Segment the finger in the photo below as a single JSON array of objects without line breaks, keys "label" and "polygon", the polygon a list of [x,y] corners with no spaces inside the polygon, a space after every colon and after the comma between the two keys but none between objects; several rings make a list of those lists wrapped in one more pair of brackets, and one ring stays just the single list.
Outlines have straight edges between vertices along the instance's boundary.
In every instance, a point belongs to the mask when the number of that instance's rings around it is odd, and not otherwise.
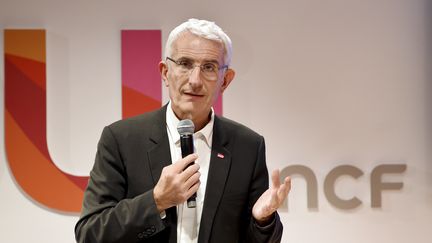
[{"label": "finger", "polygon": [[196,183],[191,187],[189,189],[186,194],[186,198],[190,198],[193,194],[197,192],[199,187],[201,183],[199,180],[197,183]]},{"label": "finger", "polygon": [[273,169],[272,176],[272,187],[276,189],[279,188],[280,184],[279,171],[278,169],[274,170]]},{"label": "finger", "polygon": [[278,190],[278,197],[280,201],[283,201],[287,196],[291,188],[291,182],[290,177],[286,177],[284,180],[284,183],[282,184]]},{"label": "finger", "polygon": [[287,185],[287,191],[289,192],[291,189],[291,179],[289,176],[285,178],[284,183],[285,184]]},{"label": "finger", "polygon": [[192,176],[199,171],[200,167],[199,164],[195,164],[195,163],[185,169],[184,171],[179,173],[180,178],[179,179],[184,182],[186,181]]},{"label": "finger", "polygon": [[282,184],[277,192],[277,197],[279,202],[281,202],[287,197],[288,193],[287,187],[286,184]]},{"label": "finger", "polygon": [[269,208],[272,212],[276,210],[277,209],[279,205],[278,200],[279,202],[278,197],[278,190],[274,189],[272,189],[271,194],[270,202],[269,204]]},{"label": "finger", "polygon": [[180,172],[184,170],[193,162],[198,158],[198,155],[195,153],[193,153],[179,160],[174,164],[177,172]]},{"label": "finger", "polygon": [[199,183],[199,179],[201,175],[200,172],[197,172],[195,173],[191,176],[184,182],[184,186],[185,190],[187,190],[194,186],[198,181]]}]

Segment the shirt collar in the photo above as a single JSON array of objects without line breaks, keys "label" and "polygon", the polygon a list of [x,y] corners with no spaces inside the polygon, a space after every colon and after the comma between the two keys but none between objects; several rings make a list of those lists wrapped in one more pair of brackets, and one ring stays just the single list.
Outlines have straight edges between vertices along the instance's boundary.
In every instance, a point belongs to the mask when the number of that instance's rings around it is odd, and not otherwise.
[{"label": "shirt collar", "polygon": [[[166,115],[166,121],[168,129],[169,132],[173,141],[176,145],[180,143],[180,136],[177,130],[177,127],[180,120],[177,117],[172,109],[171,105],[171,101],[170,101],[167,106]],[[211,114],[210,121],[200,130],[194,133],[194,137],[195,139],[200,138],[204,140],[207,144],[207,145],[211,147],[212,137],[213,133],[214,119],[214,111],[212,107],[211,110]]]}]

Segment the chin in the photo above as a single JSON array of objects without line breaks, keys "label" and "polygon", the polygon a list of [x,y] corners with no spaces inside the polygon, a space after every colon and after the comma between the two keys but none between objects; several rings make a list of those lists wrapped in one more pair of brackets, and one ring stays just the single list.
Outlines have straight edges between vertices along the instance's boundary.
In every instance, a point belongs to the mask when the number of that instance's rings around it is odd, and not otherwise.
[{"label": "chin", "polygon": [[[177,116],[182,116],[178,118],[180,119],[192,119],[192,115],[193,113],[196,109],[192,105],[188,104],[182,104],[177,106],[177,109],[174,110]],[[178,113],[180,114],[177,114]]]},{"label": "chin", "polygon": [[199,106],[188,103],[189,104],[184,104],[180,106],[179,107],[184,117],[183,119],[191,119],[197,116],[200,116],[198,115],[206,110],[210,110],[210,107],[207,109],[201,105]]}]

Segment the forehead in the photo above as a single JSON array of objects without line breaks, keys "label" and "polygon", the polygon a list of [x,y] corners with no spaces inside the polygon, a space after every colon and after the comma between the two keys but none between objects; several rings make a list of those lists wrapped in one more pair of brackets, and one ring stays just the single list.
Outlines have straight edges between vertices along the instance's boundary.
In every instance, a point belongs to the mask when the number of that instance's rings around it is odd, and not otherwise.
[{"label": "forehead", "polygon": [[175,58],[186,57],[192,58],[198,60],[216,60],[222,62],[224,55],[224,51],[223,44],[215,40],[210,40],[199,36],[187,31],[181,33],[177,39],[173,42],[172,49],[172,53]]}]

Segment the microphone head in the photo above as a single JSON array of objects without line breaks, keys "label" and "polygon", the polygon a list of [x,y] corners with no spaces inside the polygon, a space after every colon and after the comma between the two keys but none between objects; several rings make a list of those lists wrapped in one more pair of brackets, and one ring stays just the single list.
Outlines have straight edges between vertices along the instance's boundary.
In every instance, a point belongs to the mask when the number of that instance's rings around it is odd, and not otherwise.
[{"label": "microphone head", "polygon": [[177,129],[180,135],[190,135],[194,133],[194,129],[195,129],[193,122],[189,119],[183,119],[185,120],[181,120],[178,124]]}]

